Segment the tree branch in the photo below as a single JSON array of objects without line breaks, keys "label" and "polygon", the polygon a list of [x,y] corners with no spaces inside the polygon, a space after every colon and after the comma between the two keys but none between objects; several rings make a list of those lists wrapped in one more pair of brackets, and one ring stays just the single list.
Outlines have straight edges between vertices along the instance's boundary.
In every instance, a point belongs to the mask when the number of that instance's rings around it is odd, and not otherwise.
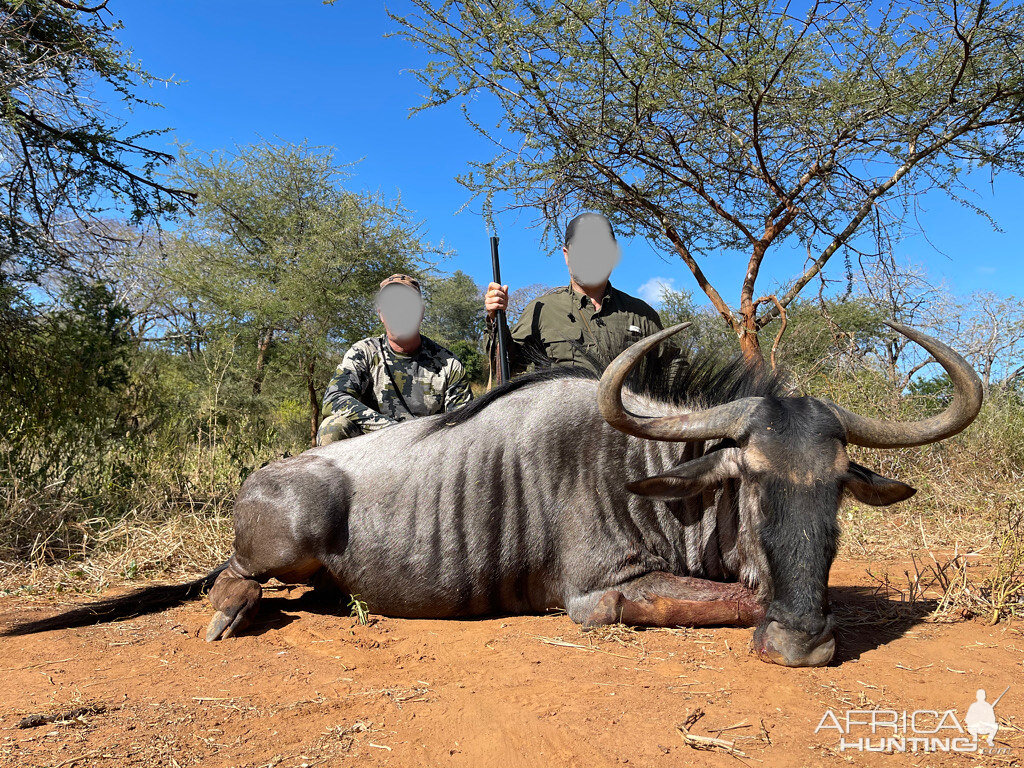
[{"label": "tree branch", "polygon": [[58,5],[69,10],[91,13],[95,13],[106,8],[109,0],[105,0],[97,6],[89,7],[73,2],[70,0],[52,0]]},{"label": "tree branch", "polygon": [[[165,193],[174,197],[183,197],[192,201],[196,195],[190,191],[168,187],[152,180],[141,176],[131,171],[124,165],[108,159],[97,150],[91,147],[73,133],[50,125],[40,119],[31,112],[27,112],[19,107],[15,107],[16,114],[42,130],[63,140],[74,146],[76,150],[104,166],[129,178],[134,181],[147,187]],[[154,150],[132,147],[140,150],[153,157],[173,161],[173,156]],[[114,139],[113,143],[124,146],[123,142]]]}]

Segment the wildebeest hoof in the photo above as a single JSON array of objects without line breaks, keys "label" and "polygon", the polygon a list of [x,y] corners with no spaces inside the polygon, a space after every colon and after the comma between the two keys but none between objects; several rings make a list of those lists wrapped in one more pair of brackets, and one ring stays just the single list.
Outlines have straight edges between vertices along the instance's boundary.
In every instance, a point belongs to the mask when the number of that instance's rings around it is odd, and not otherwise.
[{"label": "wildebeest hoof", "polygon": [[620,623],[622,619],[622,612],[625,599],[622,593],[616,590],[610,590],[604,593],[591,613],[584,622],[583,629],[585,630],[600,626]]},{"label": "wildebeest hoof", "polygon": [[239,611],[232,615],[221,611],[217,611],[209,623],[206,635],[206,641],[210,642],[231,637],[238,628],[244,616],[243,612]]},{"label": "wildebeest hoof", "polygon": [[262,588],[256,580],[235,574],[229,565],[218,577],[210,591],[210,599],[216,611],[207,629],[206,640],[210,642],[236,635],[248,626],[256,615],[261,600]]}]

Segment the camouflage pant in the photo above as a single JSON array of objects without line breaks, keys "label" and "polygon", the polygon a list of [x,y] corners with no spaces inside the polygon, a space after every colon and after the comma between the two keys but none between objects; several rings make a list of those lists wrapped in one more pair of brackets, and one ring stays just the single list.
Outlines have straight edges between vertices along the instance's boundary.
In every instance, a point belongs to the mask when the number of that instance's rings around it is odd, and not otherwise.
[{"label": "camouflage pant", "polygon": [[317,436],[317,445],[321,446],[363,434],[362,428],[345,413],[330,414],[323,419],[318,429]]}]

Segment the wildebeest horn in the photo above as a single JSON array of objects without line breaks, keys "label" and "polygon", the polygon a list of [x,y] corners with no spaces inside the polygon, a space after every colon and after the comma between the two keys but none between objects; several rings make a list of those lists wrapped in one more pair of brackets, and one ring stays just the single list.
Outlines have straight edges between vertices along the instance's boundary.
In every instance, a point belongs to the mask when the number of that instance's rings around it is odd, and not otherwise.
[{"label": "wildebeest horn", "polygon": [[627,376],[641,358],[665,339],[692,325],[687,322],[660,331],[636,342],[620,354],[605,370],[598,387],[598,406],[603,417],[611,426],[625,433],[644,438],[667,441],[707,440],[736,434],[747,416],[759,402],[761,398],[747,398],[693,413],[664,416],[642,416],[627,411],[622,402],[621,392]]},{"label": "wildebeest horn", "polygon": [[894,422],[861,416],[831,404],[846,429],[848,442],[873,448],[893,448],[917,446],[937,442],[958,433],[967,427],[979,413],[983,400],[982,382],[968,362],[950,347],[919,331],[899,323],[885,321],[889,326],[926,349],[949,375],[954,387],[952,402],[942,413],[917,422]]}]

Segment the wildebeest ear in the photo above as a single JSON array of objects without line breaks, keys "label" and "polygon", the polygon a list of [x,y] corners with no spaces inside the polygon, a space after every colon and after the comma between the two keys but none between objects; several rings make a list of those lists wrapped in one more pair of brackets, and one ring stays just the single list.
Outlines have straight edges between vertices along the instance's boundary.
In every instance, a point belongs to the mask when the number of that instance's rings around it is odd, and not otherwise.
[{"label": "wildebeest ear", "polygon": [[846,490],[853,494],[859,501],[874,506],[886,506],[909,498],[916,493],[916,489],[904,483],[884,477],[859,464],[850,462],[848,471],[844,478]]},{"label": "wildebeest ear", "polygon": [[693,495],[728,478],[739,477],[738,448],[730,448],[712,452],[694,460],[678,465],[668,472],[629,483],[626,489],[635,494],[652,498],[668,500],[685,498]]}]

